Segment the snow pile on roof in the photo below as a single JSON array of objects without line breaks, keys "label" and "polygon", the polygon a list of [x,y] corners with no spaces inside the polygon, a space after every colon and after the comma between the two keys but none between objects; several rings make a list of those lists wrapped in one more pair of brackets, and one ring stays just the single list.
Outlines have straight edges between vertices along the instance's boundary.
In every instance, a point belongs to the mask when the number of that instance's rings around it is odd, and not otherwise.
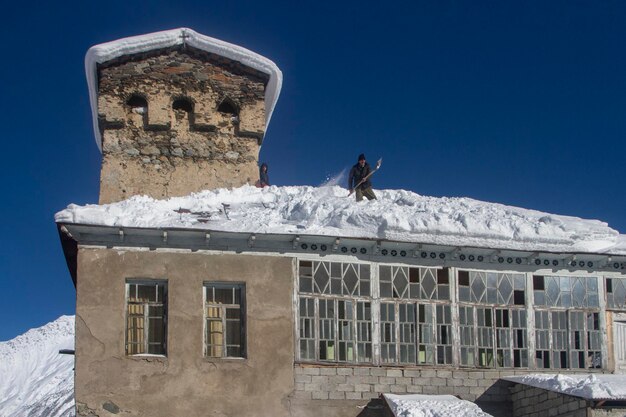
[{"label": "snow pile on roof", "polygon": [[169,30],[125,38],[93,46],[88,51],[85,58],[85,69],[87,78],[92,114],[94,133],[98,147],[101,149],[101,136],[98,124],[97,93],[97,64],[105,63],[118,57],[171,47],[183,44],[221,56],[225,57],[269,75],[269,79],[265,94],[265,104],[266,126],[268,126],[282,87],[282,73],[274,62],[256,53],[242,47],[200,34],[188,28],[179,28],[177,29]]},{"label": "snow pile on roof", "polygon": [[626,400],[626,375],[600,374],[562,375],[564,374],[533,374],[529,375],[504,377],[505,380],[557,392],[590,400]]},{"label": "snow pile on roof", "polygon": [[0,417],[27,417],[31,416],[64,417],[74,416],[74,356],[58,354],[60,349],[74,349],[74,316],[61,316],[60,318],[39,328],[32,329],[8,342],[0,342]]},{"label": "snow pile on roof", "polygon": [[415,394],[405,395],[383,394],[384,398],[395,416],[400,417],[454,417],[462,416],[467,417],[490,417],[490,415],[484,412],[474,403],[464,400],[459,399],[451,395],[423,395]]},{"label": "snow pile on roof", "polygon": [[[125,227],[205,229],[219,231],[311,235],[381,239],[410,242],[534,251],[582,252],[626,254],[626,237],[599,221],[556,215],[465,198],[441,198],[422,196],[406,190],[376,190],[378,200],[355,203],[353,198],[348,198],[346,190],[338,186],[318,187],[301,186],[256,188],[252,186],[244,186],[240,188],[209,190],[183,197],[157,200],[144,196],[136,196],[121,202],[104,205],[69,206],[55,215],[55,222]],[[182,207],[192,213],[178,213]]]}]

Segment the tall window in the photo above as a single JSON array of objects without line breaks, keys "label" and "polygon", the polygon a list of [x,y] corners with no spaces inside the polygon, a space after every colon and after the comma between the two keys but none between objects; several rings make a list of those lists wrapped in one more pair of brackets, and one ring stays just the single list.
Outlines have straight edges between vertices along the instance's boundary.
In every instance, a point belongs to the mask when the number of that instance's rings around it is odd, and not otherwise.
[{"label": "tall window", "polygon": [[312,261],[300,260],[299,265],[299,355],[301,360],[313,360],[333,362],[372,362],[370,279],[370,266],[366,264]]},{"label": "tall window", "polygon": [[525,275],[521,274],[459,270],[458,277],[460,341],[460,364],[464,366],[473,366],[495,368],[528,367],[527,334],[525,303]]},{"label": "tall window", "polygon": [[127,280],[126,287],[126,355],[144,354],[166,355],[167,293],[167,282],[162,280]]},{"label": "tall window", "polygon": [[205,356],[215,358],[245,358],[245,313],[244,309],[245,301],[245,288],[243,284],[220,283],[206,283],[204,287],[205,333]]},{"label": "tall window", "polygon": [[599,322],[599,304],[598,283],[596,277],[554,276],[544,276],[534,275],[533,280],[534,301],[536,306],[535,315],[535,332],[536,340],[535,361],[537,368],[598,368],[602,366],[601,347],[601,334]]},{"label": "tall window", "polygon": [[416,364],[452,364],[451,306],[449,305],[450,293],[448,268],[434,268],[379,265],[379,279],[381,322],[380,340],[381,346],[381,359],[383,363]]}]

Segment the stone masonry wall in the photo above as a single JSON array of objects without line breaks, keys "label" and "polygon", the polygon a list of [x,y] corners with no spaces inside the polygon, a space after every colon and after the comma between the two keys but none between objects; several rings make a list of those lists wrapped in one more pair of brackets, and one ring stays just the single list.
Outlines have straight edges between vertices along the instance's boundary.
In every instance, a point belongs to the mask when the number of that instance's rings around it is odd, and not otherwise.
[{"label": "stone masonry wall", "polygon": [[102,140],[103,161],[101,175],[100,203],[115,202],[140,193],[157,198],[184,195],[205,189],[240,186],[258,180],[258,154],[265,127],[264,97],[268,76],[225,58],[186,47],[157,51],[147,55],[124,57],[99,68],[98,109]]},{"label": "stone masonry wall", "polygon": [[579,398],[521,384],[515,384],[511,389],[511,397],[513,405],[513,417],[588,417],[588,406],[587,401]]}]

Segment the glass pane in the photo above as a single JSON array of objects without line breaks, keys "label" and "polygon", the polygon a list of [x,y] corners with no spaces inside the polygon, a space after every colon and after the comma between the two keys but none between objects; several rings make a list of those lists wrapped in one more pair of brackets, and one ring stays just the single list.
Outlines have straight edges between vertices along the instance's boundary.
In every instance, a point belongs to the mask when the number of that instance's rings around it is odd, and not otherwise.
[{"label": "glass pane", "polygon": [[149,301],[155,302],[157,301],[156,294],[157,292],[156,285],[137,285],[137,301],[146,302],[151,302]]},{"label": "glass pane", "polygon": [[238,308],[230,308],[226,309],[226,318],[229,319],[240,319],[241,315],[241,310]]},{"label": "glass pane", "polygon": [[149,314],[150,317],[163,317],[164,315],[164,307],[161,305],[151,305],[153,306],[148,306]]},{"label": "glass pane", "polygon": [[380,292],[381,297],[391,298],[392,294],[392,284],[390,283],[384,282],[380,282]]},{"label": "glass pane", "polygon": [[152,344],[148,346],[148,351],[147,353],[151,354],[155,354],[160,355],[165,354],[165,351],[163,346],[159,344],[152,345]]},{"label": "glass pane", "polygon": [[239,320],[228,320],[226,324],[226,341],[227,345],[241,345],[241,328]]},{"label": "glass pane", "polygon": [[148,336],[148,342],[164,342],[164,336],[163,319],[150,319],[149,323]]},{"label": "glass pane", "polygon": [[312,262],[310,261],[306,261],[302,260],[301,259],[300,264],[299,272],[301,276],[312,276]]},{"label": "glass pane", "polygon": [[215,290],[215,303],[220,304],[232,304],[234,303],[233,294],[233,289],[231,288],[222,288],[216,287]]},{"label": "glass pane", "polygon": [[316,287],[316,293],[324,293],[328,284],[330,277],[328,272],[324,266],[326,265],[320,263],[314,273],[314,280]]},{"label": "glass pane", "polygon": [[423,269],[424,273],[422,277],[422,285],[423,291],[422,298],[429,300],[429,299],[433,298],[434,293],[436,288],[436,278],[433,273],[431,269]]},{"label": "glass pane", "polygon": [[346,269],[344,278],[344,282],[346,286],[348,294],[354,294],[358,283],[358,276],[355,270],[355,265],[351,264],[348,264]]},{"label": "glass pane", "polygon": [[396,269],[396,273],[393,282],[395,291],[393,296],[396,298],[406,298],[405,291],[407,290],[408,282],[408,278],[405,274],[403,269]]},{"label": "glass pane", "polygon": [[300,277],[299,282],[300,280],[300,292],[311,293],[313,292],[313,280],[312,278]]},{"label": "glass pane", "polygon": [[382,283],[382,281],[387,282],[391,282],[391,267],[382,265],[379,268],[379,278]]},{"label": "glass pane", "polygon": [[241,347],[239,346],[228,346],[227,349],[227,356],[230,357],[242,357],[241,351]]}]

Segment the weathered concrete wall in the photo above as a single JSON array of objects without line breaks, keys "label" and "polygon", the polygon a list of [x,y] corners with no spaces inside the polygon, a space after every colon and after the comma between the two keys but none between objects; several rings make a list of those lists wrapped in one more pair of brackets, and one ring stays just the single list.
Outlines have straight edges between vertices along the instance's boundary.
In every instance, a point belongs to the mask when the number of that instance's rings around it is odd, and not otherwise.
[{"label": "weathered concrete wall", "polygon": [[511,389],[511,396],[513,404],[513,417],[588,417],[588,405],[587,401],[579,398],[558,393],[521,384],[515,384]]},{"label": "weathered concrete wall", "polygon": [[[286,258],[189,253],[138,252],[83,248],[79,250],[77,289],[75,395],[80,416],[111,416],[116,415],[161,417],[184,416],[288,416],[293,388],[293,352],[292,261]],[[203,283],[209,281],[246,282],[247,358],[239,360],[211,360],[203,357]],[[168,279],[168,357],[134,357],[125,355],[125,282],[127,278]]]},{"label": "weathered concrete wall", "polygon": [[137,194],[145,194],[158,198],[183,195],[209,188],[238,186],[255,182],[258,176],[258,156],[260,143],[265,131],[264,97],[268,76],[228,59],[204,52],[187,48],[156,51],[151,54],[126,57],[108,63],[99,69],[98,102],[99,121],[102,132],[103,163],[101,173],[100,203],[118,201]]}]

